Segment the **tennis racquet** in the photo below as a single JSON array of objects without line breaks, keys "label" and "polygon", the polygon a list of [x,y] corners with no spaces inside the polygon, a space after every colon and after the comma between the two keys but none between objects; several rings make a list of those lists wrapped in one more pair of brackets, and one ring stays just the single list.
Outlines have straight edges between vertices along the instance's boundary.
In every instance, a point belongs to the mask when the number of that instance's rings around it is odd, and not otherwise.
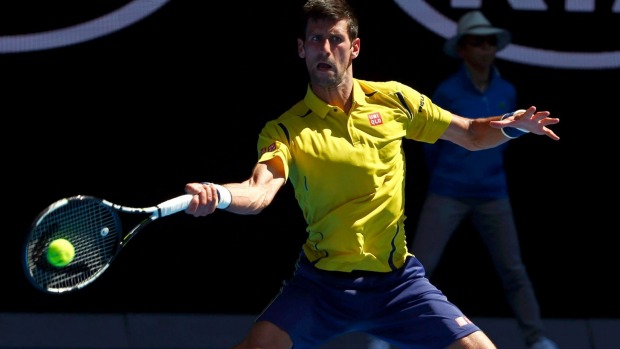
[{"label": "tennis racquet", "polygon": [[[78,290],[90,284],[101,275],[130,240],[134,236],[148,224],[159,218],[171,215],[187,208],[192,198],[192,194],[185,194],[151,207],[135,208],[118,205],[92,196],[79,195],[59,200],[50,205],[39,214],[32,224],[26,238],[22,260],[26,275],[31,284],[43,292],[57,294]],[[48,246],[51,241],[60,238],[68,239],[73,245],[75,250],[75,256],[69,264],[63,267],[57,267],[50,264],[46,256]],[[123,233],[120,212],[136,214],[147,216],[126,234]]]}]

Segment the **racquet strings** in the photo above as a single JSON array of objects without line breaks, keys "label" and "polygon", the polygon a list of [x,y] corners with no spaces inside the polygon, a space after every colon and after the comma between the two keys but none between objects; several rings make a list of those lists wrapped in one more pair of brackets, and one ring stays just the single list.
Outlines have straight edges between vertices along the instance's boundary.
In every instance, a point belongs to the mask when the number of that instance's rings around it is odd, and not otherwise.
[{"label": "racquet strings", "polygon": [[[118,214],[110,207],[103,204],[99,199],[81,196],[61,200],[52,205],[35,220],[27,242],[25,264],[27,276],[34,285],[46,291],[59,293],[82,287],[90,283],[105,270],[120,249],[121,229],[121,223]],[[69,240],[75,248],[75,256],[71,263],[64,267],[55,267],[48,262],[46,256],[48,244],[53,240],[63,238]]]}]

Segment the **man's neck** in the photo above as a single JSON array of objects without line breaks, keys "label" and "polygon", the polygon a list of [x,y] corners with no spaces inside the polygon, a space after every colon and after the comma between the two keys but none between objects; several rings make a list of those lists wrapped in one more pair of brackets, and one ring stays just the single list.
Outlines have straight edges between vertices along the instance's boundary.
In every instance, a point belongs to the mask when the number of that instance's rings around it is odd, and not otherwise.
[{"label": "man's neck", "polygon": [[344,78],[341,83],[336,86],[331,86],[325,87],[312,84],[311,87],[315,95],[328,104],[341,108],[344,112],[348,114],[353,102],[353,75],[347,74]]}]

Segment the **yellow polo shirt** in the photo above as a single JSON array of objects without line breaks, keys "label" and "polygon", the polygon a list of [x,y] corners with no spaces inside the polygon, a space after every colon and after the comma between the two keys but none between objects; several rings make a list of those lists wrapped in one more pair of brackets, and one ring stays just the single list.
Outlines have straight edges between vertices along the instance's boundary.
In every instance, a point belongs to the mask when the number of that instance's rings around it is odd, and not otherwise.
[{"label": "yellow polo shirt", "polygon": [[[294,187],[295,195],[307,223],[308,238],[302,247],[306,255],[319,269],[335,271],[363,270],[385,272],[401,268],[408,254],[404,225],[405,218],[404,209],[405,159],[401,144],[403,138],[434,143],[447,128],[452,114],[435,105],[425,96],[413,89],[398,82],[373,82],[356,79],[354,83],[353,105],[348,115],[342,109],[322,102],[308,86],[306,97],[276,119],[266,123],[259,136],[258,143],[259,161],[265,161],[278,156],[284,164],[287,179]],[[406,108],[396,93],[400,92],[406,101]]]}]

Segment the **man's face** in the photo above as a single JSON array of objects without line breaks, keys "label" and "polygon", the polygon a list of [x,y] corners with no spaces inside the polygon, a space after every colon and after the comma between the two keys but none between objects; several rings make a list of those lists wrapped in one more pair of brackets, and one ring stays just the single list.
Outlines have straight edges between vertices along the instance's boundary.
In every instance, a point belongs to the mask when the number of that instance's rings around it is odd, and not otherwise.
[{"label": "man's face", "polygon": [[306,36],[303,41],[298,39],[298,53],[300,57],[305,59],[311,82],[314,85],[324,87],[330,87],[339,85],[343,80],[344,76],[347,71],[352,72],[350,68],[352,61],[357,55],[359,51],[359,39],[355,39],[353,42],[349,39],[347,22],[344,20],[336,21],[324,20],[314,21],[310,20],[307,25]]},{"label": "man's face", "polygon": [[494,35],[483,36],[475,35],[467,35],[462,38],[462,43],[459,48],[459,54],[464,60],[475,66],[488,67],[494,63],[497,51],[497,37]]}]

